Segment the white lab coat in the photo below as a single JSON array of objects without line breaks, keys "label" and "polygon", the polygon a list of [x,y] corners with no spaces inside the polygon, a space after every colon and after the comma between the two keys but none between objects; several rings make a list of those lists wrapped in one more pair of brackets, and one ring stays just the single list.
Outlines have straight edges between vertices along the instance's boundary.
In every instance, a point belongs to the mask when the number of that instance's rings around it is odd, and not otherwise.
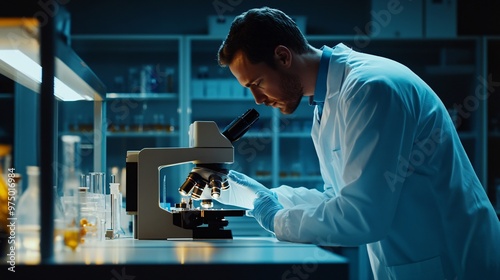
[{"label": "white lab coat", "polygon": [[324,191],[282,186],[274,189],[285,208],[275,215],[275,235],[280,240],[338,246],[355,246],[366,244],[373,273],[376,279],[500,279],[500,224],[493,208],[471,164],[445,107],[429,86],[405,66],[391,60],[354,51],[340,43],[334,47],[328,72],[326,97],[321,119],[318,123],[316,107],[312,136],[319,159],[324,185]]}]

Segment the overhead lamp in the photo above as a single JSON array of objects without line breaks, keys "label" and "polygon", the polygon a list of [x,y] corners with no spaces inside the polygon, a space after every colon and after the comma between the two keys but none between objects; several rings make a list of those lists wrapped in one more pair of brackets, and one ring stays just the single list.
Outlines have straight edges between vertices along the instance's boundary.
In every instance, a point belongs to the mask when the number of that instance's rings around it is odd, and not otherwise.
[{"label": "overhead lamp", "polygon": [[[0,18],[0,73],[34,91],[39,93],[40,89],[42,70],[40,59],[39,21],[34,18]],[[54,94],[59,100],[66,101],[89,100],[101,101],[105,95],[105,88],[103,84],[93,72],[78,56],[72,49],[63,35],[55,43],[55,64],[56,70],[54,80]]]}]

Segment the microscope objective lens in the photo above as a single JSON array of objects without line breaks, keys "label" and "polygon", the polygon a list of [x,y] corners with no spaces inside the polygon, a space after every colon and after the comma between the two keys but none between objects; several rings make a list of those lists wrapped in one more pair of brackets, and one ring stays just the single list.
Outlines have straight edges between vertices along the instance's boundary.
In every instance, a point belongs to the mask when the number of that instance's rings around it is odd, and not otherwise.
[{"label": "microscope objective lens", "polygon": [[209,179],[210,181],[211,192],[211,196],[214,198],[218,198],[220,197],[220,193],[222,186],[221,177],[215,174],[212,174]]},{"label": "microscope objective lens", "polygon": [[206,209],[214,207],[213,206],[213,201],[210,199],[205,199],[200,202],[201,207]]},{"label": "microscope objective lens", "polygon": [[218,188],[212,188],[211,195],[211,197],[216,198],[216,199],[220,197],[220,189]]},{"label": "microscope objective lens", "polygon": [[182,195],[187,196],[191,191],[198,183],[203,181],[203,179],[199,174],[192,172],[187,176],[187,177],[185,181],[179,189],[179,191]]},{"label": "microscope objective lens", "polygon": [[180,186],[179,191],[182,195],[187,196],[194,186],[195,182],[191,179],[188,177],[181,187]]},{"label": "microscope objective lens", "polygon": [[222,186],[221,189],[223,190],[227,190],[229,187],[229,182],[226,180],[222,182]]},{"label": "microscope objective lens", "polygon": [[205,186],[205,185],[196,184],[194,187],[193,191],[191,195],[193,199],[200,199],[203,192],[203,190]]}]

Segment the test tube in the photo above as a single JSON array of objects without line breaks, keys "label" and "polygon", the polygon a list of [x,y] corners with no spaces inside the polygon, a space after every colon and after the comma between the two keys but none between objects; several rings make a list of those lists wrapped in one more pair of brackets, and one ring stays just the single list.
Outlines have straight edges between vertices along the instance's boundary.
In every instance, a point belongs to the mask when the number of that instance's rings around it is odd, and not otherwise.
[{"label": "test tube", "polygon": [[106,228],[107,228],[106,223],[109,222],[108,212],[109,208],[107,200],[109,200],[106,196],[106,188],[105,183],[106,179],[105,177],[105,173],[101,172],[90,172],[89,175],[90,177],[89,192],[92,192],[93,201],[96,202],[96,206],[97,216],[99,218],[100,224],[97,230],[98,230],[97,239],[100,240],[104,240],[105,236]]},{"label": "test tube", "polygon": [[90,172],[90,182],[89,191],[93,193],[106,195],[106,187],[105,183],[106,183],[105,173],[101,172]]},{"label": "test tube", "polygon": [[96,193],[95,190],[96,178],[95,180],[96,175],[95,172],[90,172],[88,175],[88,191],[91,193]]}]

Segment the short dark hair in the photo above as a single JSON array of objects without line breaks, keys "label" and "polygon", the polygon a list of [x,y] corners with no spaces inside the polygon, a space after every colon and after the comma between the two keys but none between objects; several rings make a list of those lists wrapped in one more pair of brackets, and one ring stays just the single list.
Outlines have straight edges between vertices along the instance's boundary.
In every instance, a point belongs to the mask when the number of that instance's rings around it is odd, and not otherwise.
[{"label": "short dark hair", "polygon": [[271,67],[275,67],[273,58],[275,46],[283,45],[300,54],[307,52],[309,48],[307,40],[294,21],[282,11],[267,7],[261,7],[248,10],[235,18],[232,23],[228,35],[221,45],[218,52],[218,62],[220,66],[228,66],[232,61],[236,52],[243,51],[251,63],[255,63],[265,62]]}]

